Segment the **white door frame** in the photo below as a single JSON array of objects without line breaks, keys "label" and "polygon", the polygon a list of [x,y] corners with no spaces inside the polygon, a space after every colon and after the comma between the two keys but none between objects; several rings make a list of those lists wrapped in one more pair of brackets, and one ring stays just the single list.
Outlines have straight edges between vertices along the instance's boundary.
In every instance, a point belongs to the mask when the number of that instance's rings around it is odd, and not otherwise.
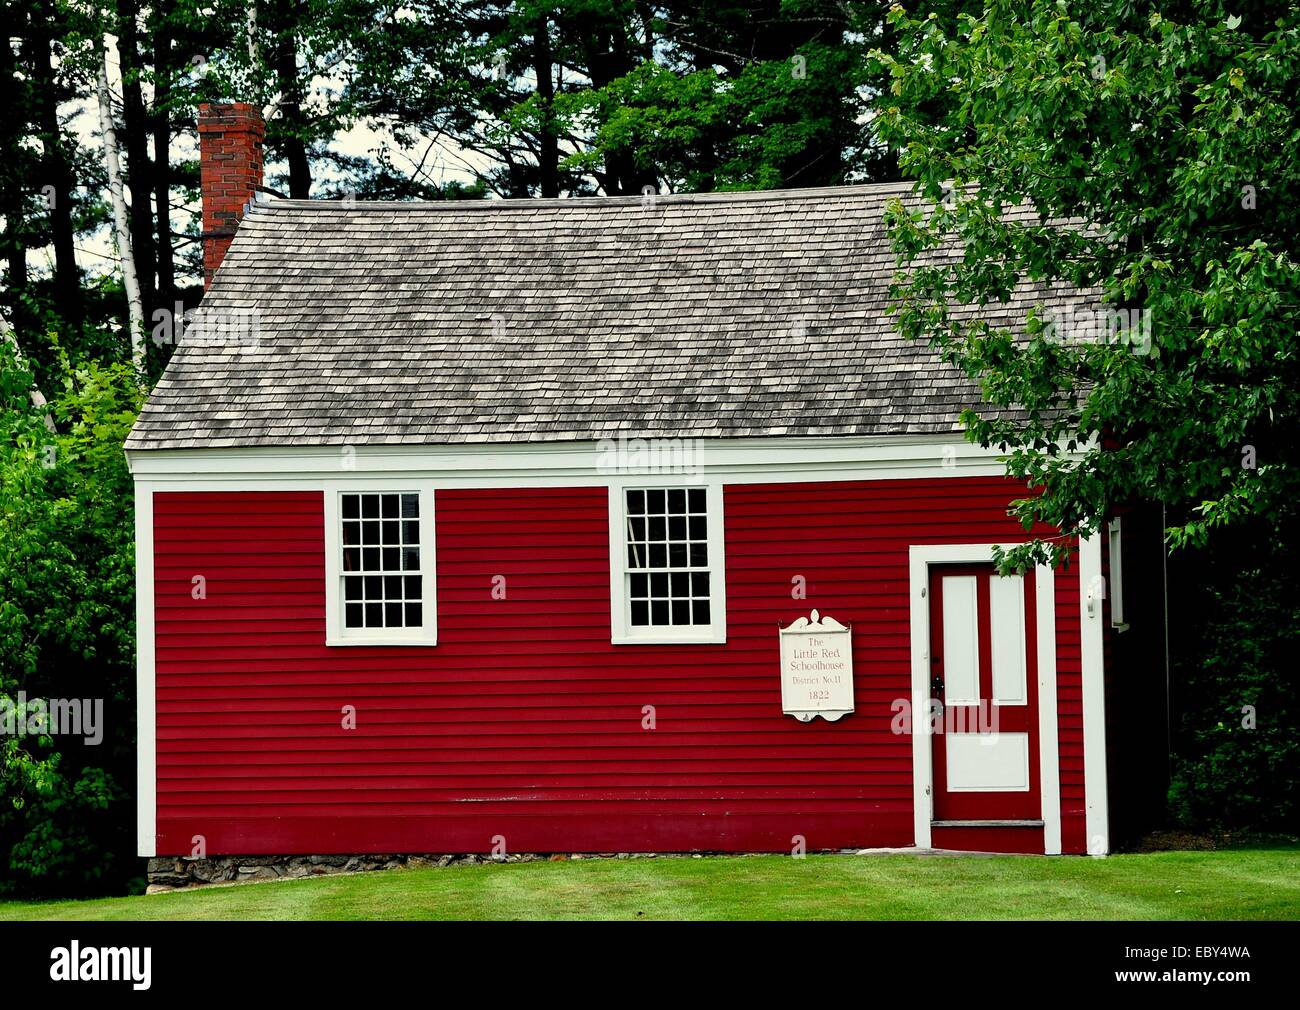
[{"label": "white door frame", "polygon": [[[1014,544],[913,545],[909,549],[909,597],[910,603],[914,834],[917,848],[931,848],[931,822],[933,818],[933,779],[930,722],[930,631],[928,587],[930,565],[950,563],[985,563],[993,561],[995,546],[1010,549]],[[1038,681],[1040,787],[1045,854],[1061,854],[1061,833],[1059,768],[1054,571],[1044,564],[1035,567],[1036,650]]]}]

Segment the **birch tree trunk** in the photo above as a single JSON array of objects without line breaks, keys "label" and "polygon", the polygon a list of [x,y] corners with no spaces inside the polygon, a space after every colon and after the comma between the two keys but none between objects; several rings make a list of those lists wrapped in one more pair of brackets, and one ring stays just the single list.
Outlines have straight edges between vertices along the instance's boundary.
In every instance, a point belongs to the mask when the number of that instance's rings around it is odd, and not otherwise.
[{"label": "birch tree trunk", "polygon": [[[47,401],[36,382],[34,378],[29,394],[31,402],[38,410],[42,411],[44,423],[48,431],[56,433],[57,429],[51,414],[48,409]],[[5,342],[12,348],[17,363],[20,368],[28,367],[20,346],[7,320],[0,316],[0,330],[3,334]]]},{"label": "birch tree trunk", "polygon": [[144,314],[150,321],[158,304],[155,282],[156,261],[153,238],[154,226],[150,196],[153,169],[148,150],[148,129],[151,116],[145,105],[140,75],[146,64],[142,55],[138,0],[115,0],[117,19],[117,48],[122,113],[121,128],[117,133],[120,149],[125,155],[125,183],[131,197],[128,206],[132,245]]},{"label": "birch tree trunk", "polygon": [[136,273],[131,241],[131,235],[119,159],[119,152],[114,125],[107,73],[108,47],[105,38],[98,74],[97,86],[101,128],[109,184],[114,214],[114,223],[118,258],[122,267],[128,303],[129,323],[134,365],[139,376],[143,379],[145,359],[145,324],[140,287]]}]

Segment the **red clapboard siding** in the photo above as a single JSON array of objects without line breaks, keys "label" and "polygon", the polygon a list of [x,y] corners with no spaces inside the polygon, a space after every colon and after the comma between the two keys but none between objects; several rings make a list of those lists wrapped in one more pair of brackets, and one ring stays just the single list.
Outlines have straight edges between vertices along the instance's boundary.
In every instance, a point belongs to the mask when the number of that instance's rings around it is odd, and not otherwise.
[{"label": "red clapboard siding", "polygon": [[[159,854],[187,854],[200,834],[210,853],[486,852],[500,835],[511,851],[790,850],[797,835],[812,849],[912,843],[912,741],[891,731],[892,701],[910,695],[908,549],[911,544],[1006,541],[1025,536],[1004,510],[1024,490],[1004,479],[953,479],[728,486],[725,490],[728,644],[614,647],[610,642],[607,493],[603,488],[437,491],[436,502],[438,646],[325,648],[323,507],[321,492],[160,492],[155,495],[156,677]],[[777,629],[815,607],[854,627],[857,713],[836,723],[801,724],[781,714]],[[1057,578],[1062,812],[1066,851],[1084,849],[1077,585],[1068,571]],[[492,599],[493,576],[506,577],[507,599]],[[345,704],[357,709],[356,730],[340,725]],[[807,600],[791,598],[793,577],[806,579]],[[196,574],[206,579],[206,600],[190,596]],[[656,729],[641,728],[646,705],[655,708]]]}]

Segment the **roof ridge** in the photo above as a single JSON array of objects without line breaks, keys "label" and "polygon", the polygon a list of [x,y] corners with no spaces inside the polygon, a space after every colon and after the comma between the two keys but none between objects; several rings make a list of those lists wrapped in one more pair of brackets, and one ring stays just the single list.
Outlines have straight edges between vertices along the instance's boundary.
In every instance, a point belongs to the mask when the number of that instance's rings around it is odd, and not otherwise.
[{"label": "roof ridge", "polygon": [[[270,197],[256,201],[257,210],[273,209],[348,210],[383,208],[410,210],[443,210],[464,209],[487,210],[529,210],[541,208],[571,208],[639,205],[645,198],[641,195],[547,198],[493,198],[478,200],[398,201],[353,200],[346,209],[338,199],[290,199]],[[748,190],[696,193],[659,193],[654,195],[655,202],[667,204],[763,202],[808,200],[814,198],[857,196],[909,191],[916,183],[910,181],[766,190]]]}]

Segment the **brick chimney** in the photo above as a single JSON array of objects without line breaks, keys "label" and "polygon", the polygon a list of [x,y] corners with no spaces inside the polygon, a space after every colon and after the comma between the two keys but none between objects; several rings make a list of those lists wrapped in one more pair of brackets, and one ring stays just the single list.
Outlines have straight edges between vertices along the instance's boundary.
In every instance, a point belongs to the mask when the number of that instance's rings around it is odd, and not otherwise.
[{"label": "brick chimney", "polygon": [[202,235],[205,289],[209,286],[216,271],[221,264],[243,216],[245,207],[263,183],[263,144],[265,125],[259,109],[245,103],[213,104],[199,104],[198,127],[200,143],[200,184],[202,204]]}]

